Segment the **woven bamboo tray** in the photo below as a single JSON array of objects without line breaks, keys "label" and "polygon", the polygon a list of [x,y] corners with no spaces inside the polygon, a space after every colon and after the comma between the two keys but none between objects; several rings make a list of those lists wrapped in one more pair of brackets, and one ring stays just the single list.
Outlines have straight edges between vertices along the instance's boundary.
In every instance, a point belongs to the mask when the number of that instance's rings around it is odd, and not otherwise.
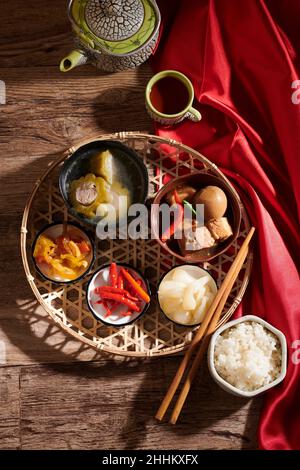
[{"label": "woven bamboo tray", "polygon": [[[163,184],[163,177],[167,174],[175,178],[183,172],[191,172],[202,169],[218,176],[233,188],[221,171],[210,161],[194,150],[175,141],[149,135],[129,132],[96,136],[73,146],[55,159],[36,183],[24,210],[21,231],[21,253],[27,279],[37,299],[56,324],[77,339],[94,348],[118,355],[143,357],[169,355],[183,351],[191,341],[195,329],[178,326],[167,320],[159,309],[154,295],[148,313],[134,324],[119,328],[109,327],[94,319],[87,307],[85,299],[85,288],[91,274],[84,279],[72,285],[56,285],[41,278],[36,272],[31,259],[31,245],[36,234],[41,228],[54,221],[62,221],[67,212],[58,188],[58,176],[61,165],[66,158],[82,145],[96,139],[100,140],[117,139],[137,151],[148,167],[150,179],[150,196],[154,196]],[[97,259],[94,269],[101,265],[112,261],[128,263],[140,269],[149,280],[153,293],[163,274],[176,264],[176,259],[166,253],[155,240],[117,240],[97,241]],[[242,222],[239,236],[228,251],[211,261],[203,264],[204,268],[208,269],[220,285],[250,227],[249,220],[241,202]],[[241,300],[247,286],[252,266],[252,252],[250,252],[226,305],[218,327],[231,317]],[[172,157],[176,157],[177,165],[167,169],[167,162],[171,152]],[[68,214],[68,220],[75,220]]]}]

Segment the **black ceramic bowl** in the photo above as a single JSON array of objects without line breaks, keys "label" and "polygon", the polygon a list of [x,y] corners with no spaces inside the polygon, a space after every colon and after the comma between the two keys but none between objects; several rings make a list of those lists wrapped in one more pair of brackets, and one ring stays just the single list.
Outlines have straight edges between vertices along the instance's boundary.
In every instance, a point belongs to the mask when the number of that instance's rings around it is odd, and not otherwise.
[{"label": "black ceramic bowl", "polygon": [[147,169],[141,158],[137,153],[125,145],[118,141],[102,140],[96,140],[80,147],[65,161],[62,167],[59,178],[59,188],[65,203],[70,213],[80,221],[91,225],[96,226],[101,217],[89,218],[84,215],[77,212],[72,206],[69,197],[69,187],[71,182],[91,172],[89,169],[90,158],[101,151],[110,150],[114,158],[114,163],[118,169],[118,173],[124,186],[128,187],[131,197],[131,203],[145,203],[148,195],[149,178]]},{"label": "black ceramic bowl", "polygon": [[95,261],[95,250],[94,243],[92,239],[88,233],[75,223],[67,222],[68,230],[74,232],[74,236],[79,236],[90,243],[92,249],[89,258],[87,259],[88,263],[88,267],[75,279],[69,280],[63,279],[58,276],[51,276],[48,271],[46,266],[39,264],[35,259],[33,255],[36,243],[40,235],[47,235],[55,238],[62,234],[63,228],[63,223],[59,222],[55,222],[46,226],[40,230],[36,236],[32,245],[32,259],[35,267],[37,271],[41,276],[43,278],[56,284],[72,284],[77,282],[84,278],[88,274],[92,268]]},{"label": "black ceramic bowl", "polygon": [[[100,267],[93,275],[89,281],[86,290],[86,299],[88,307],[92,314],[97,320],[106,325],[116,327],[123,327],[136,321],[148,310],[150,303],[143,302],[141,312],[134,312],[131,316],[123,317],[119,313],[127,307],[118,307],[117,311],[109,317],[105,318],[105,310],[102,305],[96,303],[99,298],[94,292],[95,287],[102,285],[108,285],[109,266],[108,264]],[[143,288],[150,296],[151,294],[149,284],[142,274],[134,267],[121,263],[123,264],[117,264],[117,267],[124,267],[136,278],[141,279]]]}]

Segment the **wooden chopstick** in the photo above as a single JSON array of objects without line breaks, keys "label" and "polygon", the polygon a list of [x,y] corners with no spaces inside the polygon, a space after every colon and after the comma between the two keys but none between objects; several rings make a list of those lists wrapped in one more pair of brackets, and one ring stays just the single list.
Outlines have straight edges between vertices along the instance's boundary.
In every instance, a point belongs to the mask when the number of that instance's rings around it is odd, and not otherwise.
[{"label": "wooden chopstick", "polygon": [[212,335],[214,332],[223,310],[225,304],[231,291],[233,286],[240,271],[244,263],[248,253],[248,246],[247,246],[243,256],[240,260],[239,264],[236,269],[236,276],[232,276],[232,277],[221,300],[205,333],[205,335],[201,343],[198,351],[190,369],[188,373],[184,384],[181,392],[176,403],[170,419],[170,424],[176,424],[178,418],[186,399],[199,368],[200,364],[207,349]]},{"label": "wooden chopstick", "polygon": [[194,338],[190,346],[187,350],[184,356],[168,390],[156,414],[157,420],[162,420],[173,398],[185,372],[188,364],[192,356],[195,351],[208,327],[209,324],[224,294],[228,293],[223,305],[224,305],[232,287],[230,288],[231,283],[233,285],[238,273],[238,267],[241,266],[241,261],[245,259],[248,250],[248,246],[256,228],[252,227],[249,232],[242,245],[222,284],[214,300]]}]

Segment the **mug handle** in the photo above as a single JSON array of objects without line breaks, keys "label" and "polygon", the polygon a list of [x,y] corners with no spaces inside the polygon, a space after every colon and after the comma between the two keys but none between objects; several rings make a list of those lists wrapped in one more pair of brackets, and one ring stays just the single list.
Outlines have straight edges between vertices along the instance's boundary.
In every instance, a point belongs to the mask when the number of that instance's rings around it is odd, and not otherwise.
[{"label": "mug handle", "polygon": [[187,118],[194,122],[199,122],[202,118],[202,116],[200,112],[194,108],[192,107],[190,107],[187,114]]}]

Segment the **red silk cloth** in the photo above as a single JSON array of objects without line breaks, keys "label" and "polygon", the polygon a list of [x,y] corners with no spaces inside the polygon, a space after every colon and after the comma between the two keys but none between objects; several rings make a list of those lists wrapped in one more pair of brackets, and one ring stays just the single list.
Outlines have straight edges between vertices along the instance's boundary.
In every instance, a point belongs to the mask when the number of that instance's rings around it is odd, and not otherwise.
[{"label": "red silk cloth", "polygon": [[181,71],[191,79],[195,90],[194,106],[202,112],[203,120],[197,124],[187,120],[171,129],[158,125],[156,129],[159,135],[176,139],[200,151],[223,170],[238,190],[251,218],[252,223],[257,229],[254,248],[255,260],[251,281],[237,315],[249,313],[260,316],[285,333],[288,346],[288,371],[284,382],[266,393],[258,433],[259,447],[263,449],[300,449],[300,382],[299,378],[300,346],[296,343],[300,338],[300,287],[298,270],[300,254],[299,244],[300,166],[300,105],[292,103],[292,82],[300,78],[300,0],[187,0],[159,0],[163,20],[160,42],[152,62],[154,70],[173,69]]}]

